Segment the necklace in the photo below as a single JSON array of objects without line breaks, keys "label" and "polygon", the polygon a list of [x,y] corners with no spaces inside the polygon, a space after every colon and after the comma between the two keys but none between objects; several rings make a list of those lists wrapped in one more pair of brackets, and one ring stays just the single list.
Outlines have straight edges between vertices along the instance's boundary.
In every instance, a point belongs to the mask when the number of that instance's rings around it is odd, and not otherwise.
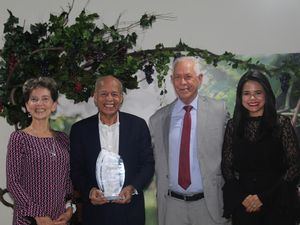
[{"label": "necklace", "polygon": [[24,130],[28,132],[30,134],[34,136],[43,138],[48,137],[54,137],[54,132],[50,129],[45,129],[33,128],[31,124],[30,126],[25,129]]},{"label": "necklace", "polygon": [[49,152],[51,157],[56,157],[56,141],[54,136],[53,140],[53,144],[52,142],[48,149],[48,153]]}]

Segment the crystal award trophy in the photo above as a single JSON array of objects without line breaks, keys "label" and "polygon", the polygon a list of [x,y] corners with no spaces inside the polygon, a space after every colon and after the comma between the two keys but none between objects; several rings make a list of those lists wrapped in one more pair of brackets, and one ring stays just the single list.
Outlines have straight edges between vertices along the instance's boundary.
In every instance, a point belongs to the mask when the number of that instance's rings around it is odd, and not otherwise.
[{"label": "crystal award trophy", "polygon": [[118,200],[122,198],[119,195],[122,189],[124,183],[125,177],[125,169],[123,161],[119,155],[115,153],[102,149],[99,154],[96,163],[96,178],[98,186],[103,193],[107,200]]}]

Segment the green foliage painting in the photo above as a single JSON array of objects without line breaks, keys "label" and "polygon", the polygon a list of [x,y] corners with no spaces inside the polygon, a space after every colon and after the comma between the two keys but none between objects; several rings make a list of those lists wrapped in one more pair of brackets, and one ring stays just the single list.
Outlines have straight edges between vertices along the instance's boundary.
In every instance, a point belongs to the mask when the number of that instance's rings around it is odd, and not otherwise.
[{"label": "green foliage painting", "polygon": [[173,19],[167,15],[153,15],[145,14],[136,22],[126,27],[120,27],[118,22],[111,26],[104,24],[97,26],[96,22],[99,16],[95,13],[88,14],[84,9],[76,18],[72,25],[69,21],[69,15],[72,8],[71,5],[68,10],[64,10],[58,15],[51,14],[48,22],[32,24],[29,30],[25,30],[19,23],[19,19],[14,16],[12,12],[8,11],[9,16],[4,26],[4,45],[0,53],[0,116],[5,117],[8,123],[16,126],[16,130],[28,124],[28,117],[23,106],[21,87],[25,80],[32,77],[43,76],[51,76],[58,82],[60,93],[76,102],[87,101],[92,94],[94,81],[97,77],[109,74],[114,74],[123,82],[124,90],[140,88],[135,74],[141,70],[145,75],[145,80],[149,83],[153,82],[153,77],[156,76],[157,85],[161,90],[159,94],[163,95],[167,93],[164,83],[169,69],[170,60],[181,55],[188,55],[199,56],[208,64],[216,67],[222,64],[234,70],[243,71],[253,68],[261,70],[271,77],[285,71],[294,81],[294,77],[299,77],[299,64],[298,60],[288,58],[284,59],[274,67],[267,67],[258,60],[250,58],[245,59],[237,57],[233,53],[226,52],[220,56],[205,50],[190,47],[181,41],[175,47],[165,47],[162,43],[158,43],[154,49],[139,50],[135,49],[138,36],[134,29],[148,29],[152,27],[153,23],[159,19]]}]

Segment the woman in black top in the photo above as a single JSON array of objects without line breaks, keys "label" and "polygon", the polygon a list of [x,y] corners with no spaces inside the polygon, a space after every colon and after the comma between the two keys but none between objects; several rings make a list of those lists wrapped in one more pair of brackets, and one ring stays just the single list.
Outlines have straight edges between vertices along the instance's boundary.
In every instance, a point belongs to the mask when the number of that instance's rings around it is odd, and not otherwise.
[{"label": "woman in black top", "polygon": [[260,72],[255,70],[251,70],[242,76],[238,84],[237,90],[236,101],[233,118],[228,121],[224,139],[222,157],[222,172],[225,180],[225,184],[223,188],[224,204],[224,217],[229,218],[232,217],[232,225],[294,225],[300,216],[299,205],[299,199],[297,193],[297,185],[300,175],[300,153],[297,139],[289,118],[276,114],[275,101],[275,97],[268,79]]}]

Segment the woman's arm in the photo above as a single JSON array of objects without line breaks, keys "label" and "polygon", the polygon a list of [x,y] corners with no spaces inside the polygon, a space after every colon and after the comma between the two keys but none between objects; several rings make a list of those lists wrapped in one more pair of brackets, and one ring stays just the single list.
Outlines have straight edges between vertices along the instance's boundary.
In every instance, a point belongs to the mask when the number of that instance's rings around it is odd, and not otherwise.
[{"label": "woman's arm", "polygon": [[233,167],[233,137],[234,133],[233,125],[233,121],[229,120],[226,127],[223,144],[222,151],[222,157],[221,168],[223,176],[225,180],[225,183],[223,187],[224,212],[223,217],[229,218],[235,209],[240,205],[247,195],[243,190],[238,180],[235,176],[235,173]]},{"label": "woman's arm", "polygon": [[41,207],[37,204],[33,202],[31,198],[21,185],[20,181],[22,178],[22,174],[26,172],[22,170],[25,156],[27,155],[24,152],[24,142],[22,134],[19,132],[13,132],[10,137],[8,145],[7,154],[6,165],[7,187],[8,190],[12,196],[14,201],[14,204],[17,205],[20,214],[24,216],[34,217],[37,216],[45,216],[43,211]]}]

